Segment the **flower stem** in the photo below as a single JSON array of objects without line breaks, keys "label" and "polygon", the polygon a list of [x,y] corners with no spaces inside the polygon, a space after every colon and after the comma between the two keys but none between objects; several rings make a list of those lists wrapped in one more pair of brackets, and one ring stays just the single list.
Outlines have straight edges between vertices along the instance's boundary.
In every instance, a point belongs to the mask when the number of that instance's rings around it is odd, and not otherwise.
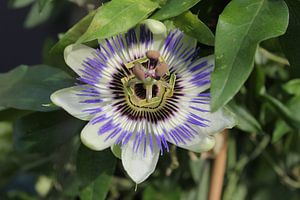
[{"label": "flower stem", "polygon": [[227,134],[228,130],[226,128],[221,134],[221,136],[225,139],[222,141],[224,141],[223,145],[220,151],[216,157],[214,162],[212,171],[210,187],[209,196],[208,200],[219,200],[221,199],[223,184],[224,177],[226,165],[227,155]]}]

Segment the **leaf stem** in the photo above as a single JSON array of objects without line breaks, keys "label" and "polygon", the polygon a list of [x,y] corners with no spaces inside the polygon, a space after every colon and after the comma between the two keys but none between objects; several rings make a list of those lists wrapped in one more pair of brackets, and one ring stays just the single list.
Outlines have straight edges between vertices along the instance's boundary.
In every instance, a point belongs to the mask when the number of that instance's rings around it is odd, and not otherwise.
[{"label": "leaf stem", "polygon": [[258,48],[258,49],[264,56],[270,60],[277,62],[284,65],[288,65],[288,66],[290,65],[288,60],[272,53],[261,47]]}]

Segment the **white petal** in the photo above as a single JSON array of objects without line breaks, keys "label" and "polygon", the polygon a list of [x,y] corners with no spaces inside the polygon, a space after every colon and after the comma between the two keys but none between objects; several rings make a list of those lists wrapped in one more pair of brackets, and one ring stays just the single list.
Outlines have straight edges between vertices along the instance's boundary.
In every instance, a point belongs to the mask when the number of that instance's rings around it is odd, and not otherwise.
[{"label": "white petal", "polygon": [[73,44],[68,46],[67,46],[64,51],[64,58],[67,65],[75,72],[79,75],[80,75],[84,74],[79,70],[84,68],[83,65],[82,65],[87,58],[92,58],[95,56],[93,55],[96,51],[96,50],[85,45],[81,44]]},{"label": "white petal", "polygon": [[[196,62],[192,65],[189,67],[192,68],[200,64],[201,63],[207,62],[206,66],[200,69],[193,72],[191,72],[187,70],[182,74],[187,81],[186,81],[182,84],[186,85],[187,90],[188,89],[192,89],[192,91],[191,91],[186,92],[190,95],[195,95],[205,91],[206,90],[210,88],[210,83],[209,83],[202,85],[198,85],[190,81],[193,79],[193,75],[197,74],[197,73],[201,72],[205,73],[206,72],[212,72],[213,68],[215,64],[215,59],[214,55],[208,55],[210,56],[203,57]],[[193,83],[192,84],[192,85],[189,84]]]},{"label": "white petal", "polygon": [[159,156],[159,152],[158,148],[154,148],[154,152],[152,153],[150,148],[148,144],[146,148],[146,152],[144,155],[144,149],[143,147],[139,147],[136,153],[133,150],[133,140],[131,140],[127,145],[122,148],[122,152],[121,156],[123,165],[125,169],[125,170],[132,180],[138,184],[142,182],[148,178],[154,171],[158,161]]},{"label": "white petal", "polygon": [[[218,133],[227,128],[231,128],[235,125],[235,121],[234,116],[231,112],[225,109],[222,109],[218,111],[213,113],[203,113],[199,112],[199,113],[195,112],[194,114],[198,114],[201,117],[210,121],[209,126],[210,127],[202,127],[190,124],[189,125],[198,131],[198,136],[197,134],[194,138],[190,138],[190,142],[189,140],[185,140],[185,144],[181,142],[181,143],[176,144],[173,140],[169,139],[168,142],[172,143],[182,148],[184,148],[195,152],[199,152],[207,151],[213,148],[215,144],[215,139],[213,135],[214,134]],[[203,106],[202,109],[208,109]]]},{"label": "white petal", "polygon": [[[109,147],[113,145],[116,139],[110,139],[106,140],[106,139],[109,134],[110,133],[100,134],[98,132],[100,129],[106,122],[104,121],[105,122],[95,123],[97,124],[88,123],[84,128],[81,133],[80,137],[83,144],[89,148],[93,150],[100,151]],[[112,132],[113,130],[109,131]]]},{"label": "white petal", "polygon": [[193,138],[191,142],[187,141],[186,143],[188,144],[178,144],[179,147],[193,151],[199,153],[211,150],[215,145],[215,137],[213,136],[205,136],[203,137],[199,136],[195,136],[197,137]]},{"label": "white petal", "polygon": [[167,35],[167,29],[165,25],[161,22],[153,19],[147,19],[141,22],[141,23],[146,25],[149,30],[153,33],[154,42],[153,46],[153,50],[159,50],[163,43]]},{"label": "white petal", "polygon": [[78,86],[72,86],[74,87],[65,88],[57,91],[53,93],[50,97],[51,101],[56,105],[63,108],[65,110],[70,114],[79,119],[84,120],[89,120],[94,116],[86,112],[82,111],[86,109],[96,108],[98,104],[80,103],[81,102],[87,99],[87,97],[79,96],[78,94],[83,90],[82,87]]},{"label": "white petal", "polygon": [[204,132],[209,135],[215,134],[220,132],[224,130],[225,129],[230,129],[236,125],[236,121],[235,116],[232,112],[225,108],[221,109],[219,109],[219,110],[213,113],[208,113],[203,117],[206,119],[210,120],[210,122],[209,127],[203,128],[201,128],[201,131]]},{"label": "white petal", "polygon": [[[199,131],[199,134],[210,135],[216,134],[224,130],[225,129],[229,129],[235,126],[236,124],[236,120],[234,114],[227,109],[225,108],[217,111],[213,113],[209,112],[198,112],[194,111],[194,114],[199,116],[210,121],[207,125],[209,126],[207,127],[202,127],[194,125],[192,126]],[[209,110],[208,105],[201,105],[203,106],[198,105],[198,108],[201,108],[205,110]]]}]

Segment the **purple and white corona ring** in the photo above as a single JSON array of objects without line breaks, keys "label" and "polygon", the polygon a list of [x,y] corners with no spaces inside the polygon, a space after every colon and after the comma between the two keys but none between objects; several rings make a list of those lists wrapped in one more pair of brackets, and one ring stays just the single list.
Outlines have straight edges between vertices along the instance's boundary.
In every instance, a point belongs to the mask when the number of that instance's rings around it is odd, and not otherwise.
[{"label": "purple and white corona ring", "polygon": [[159,157],[164,151],[168,152],[170,144],[196,152],[209,151],[215,144],[214,135],[224,129],[233,127],[235,122],[230,112],[224,109],[210,113],[210,76],[214,66],[214,60],[213,56],[197,58],[196,41],[176,29],[168,31],[164,24],[155,20],[147,19],[135,28],[130,30],[126,33],[99,41],[99,49],[94,49],[81,44],[70,45],[65,49],[64,56],[66,63],[78,74],[78,82],[76,86],[59,90],[50,96],[53,103],[61,107],[73,116],[83,120],[89,121],[80,134],[82,143],[91,149],[99,151],[117,144],[121,147],[121,157],[124,168],[128,174],[137,184],[143,182],[155,169]]}]

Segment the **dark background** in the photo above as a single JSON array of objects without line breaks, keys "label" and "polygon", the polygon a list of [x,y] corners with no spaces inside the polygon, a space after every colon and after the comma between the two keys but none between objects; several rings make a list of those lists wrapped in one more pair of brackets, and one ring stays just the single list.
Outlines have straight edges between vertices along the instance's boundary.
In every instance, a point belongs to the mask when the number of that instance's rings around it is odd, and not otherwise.
[{"label": "dark background", "polygon": [[60,11],[58,15],[54,16],[45,23],[36,27],[28,29],[23,25],[27,15],[30,10],[30,6],[18,9],[9,8],[7,0],[0,0],[0,53],[1,57],[0,72],[6,72],[22,64],[33,65],[42,63],[43,48],[45,40],[50,38],[57,42],[57,35],[67,30],[79,19],[85,14],[82,10],[75,5],[70,3],[65,3]]},{"label": "dark background", "polygon": [[0,71],[5,72],[21,64],[26,64],[31,65],[41,63],[41,57],[43,42],[47,36],[50,27],[44,25],[36,28],[30,29],[26,29],[23,27],[23,23],[28,12],[30,7],[23,8],[19,9],[12,9],[8,8],[7,1],[1,0],[0,3],[0,48],[1,58]]}]

